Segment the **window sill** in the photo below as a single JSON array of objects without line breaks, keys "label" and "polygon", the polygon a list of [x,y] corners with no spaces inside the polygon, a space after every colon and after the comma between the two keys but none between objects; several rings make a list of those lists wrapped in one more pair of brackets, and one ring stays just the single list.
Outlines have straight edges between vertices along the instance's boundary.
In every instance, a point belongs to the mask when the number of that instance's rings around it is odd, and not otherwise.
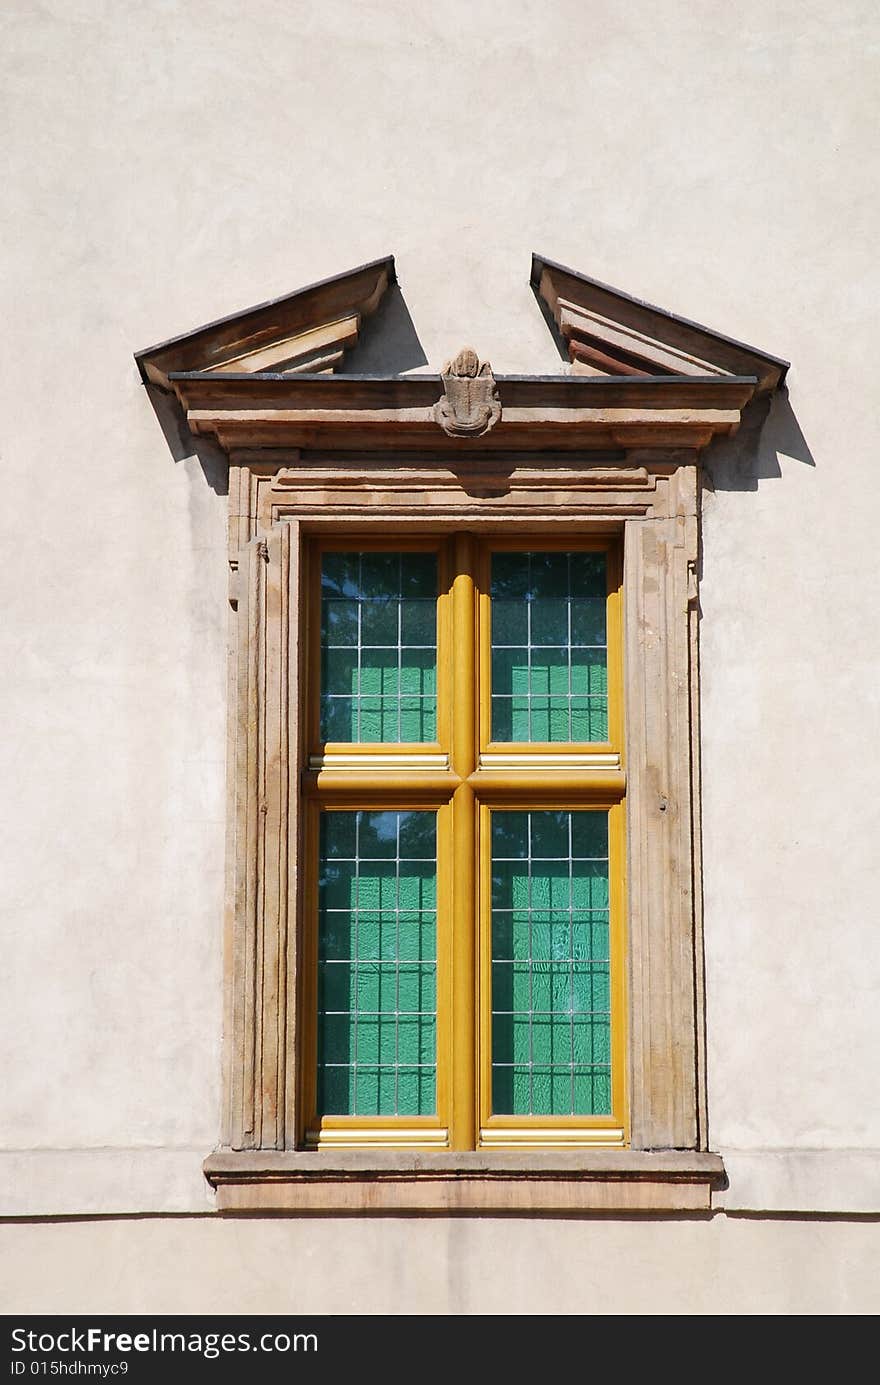
[{"label": "window sill", "polygon": [[423,1152],[400,1150],[365,1150],[321,1153],[266,1151],[218,1151],[204,1162],[204,1174],[216,1191],[219,1212],[294,1212],[401,1213],[510,1212],[563,1213],[570,1212],[711,1211],[711,1193],[725,1182],[721,1155],[688,1151],[639,1152],[610,1150],[503,1152]]}]

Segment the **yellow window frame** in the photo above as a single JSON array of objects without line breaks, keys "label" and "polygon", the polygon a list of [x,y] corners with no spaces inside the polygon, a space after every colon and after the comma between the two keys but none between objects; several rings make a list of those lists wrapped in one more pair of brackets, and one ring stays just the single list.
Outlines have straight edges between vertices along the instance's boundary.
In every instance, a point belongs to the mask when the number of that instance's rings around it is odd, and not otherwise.
[{"label": "yellow window frame", "polygon": [[[622,548],[617,538],[505,534],[479,539],[462,531],[451,536],[394,534],[380,540],[372,537],[315,538],[306,554],[307,672],[305,694],[308,758],[304,823],[304,919],[299,1066],[300,1142],[309,1148],[396,1147],[467,1149],[532,1147],[625,1146],[629,1141],[626,1017],[626,872],[623,707]],[[317,946],[319,824],[321,812],[413,808],[437,810],[437,1112],[435,1116],[376,1117],[328,1116],[317,1112]],[[522,811],[545,809],[607,811],[609,826],[612,1112],[606,1116],[502,1116],[491,1110],[491,811],[501,808]],[[437,742],[418,744],[323,744],[319,741],[321,556],[327,551],[434,551],[438,553]],[[607,554],[608,740],[601,743],[499,743],[491,741],[491,554],[496,552],[601,551]]]}]

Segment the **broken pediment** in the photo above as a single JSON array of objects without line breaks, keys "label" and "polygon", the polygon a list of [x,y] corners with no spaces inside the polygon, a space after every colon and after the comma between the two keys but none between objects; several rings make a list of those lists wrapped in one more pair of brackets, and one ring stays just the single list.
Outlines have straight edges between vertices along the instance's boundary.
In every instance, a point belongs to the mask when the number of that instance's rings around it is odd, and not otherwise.
[{"label": "broken pediment", "polygon": [[394,257],[389,256],[273,301],[251,308],[139,353],[135,358],[144,381],[174,392],[193,435],[213,437],[230,457],[244,450],[294,449],[303,456],[328,449],[447,453],[532,451],[536,454],[642,448],[688,449],[696,455],[716,437],[734,434],[749,403],[758,394],[772,392],[784,379],[788,363],[638,300],[537,255],[532,257],[532,282],[546,315],[552,319],[573,365],[546,376],[497,374],[469,347],[450,360],[441,373],[364,375],[339,366],[396,278]]},{"label": "broken pediment", "polygon": [[363,321],[374,313],[389,285],[396,281],[394,256],[388,256],[282,297],[239,312],[135,354],[143,380],[169,390],[171,373],[194,371],[207,374],[333,374],[341,364],[345,352],[357,343]]},{"label": "broken pediment", "polygon": [[631,296],[580,273],[538,255],[532,255],[531,284],[555,324],[576,374],[608,376],[756,377],[755,394],[769,393],[783,382],[789,363]]}]

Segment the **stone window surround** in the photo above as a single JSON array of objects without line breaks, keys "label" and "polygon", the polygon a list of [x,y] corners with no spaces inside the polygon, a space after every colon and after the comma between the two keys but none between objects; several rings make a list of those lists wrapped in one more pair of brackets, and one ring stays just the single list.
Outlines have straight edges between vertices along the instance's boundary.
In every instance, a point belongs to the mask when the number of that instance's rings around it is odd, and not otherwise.
[{"label": "stone window surround", "polygon": [[[438,376],[362,377],[332,373],[396,274],[390,257],[137,354],[144,381],[174,391],[192,432],[215,439],[229,458],[231,617],[228,777],[228,887],[225,932],[225,1093],[222,1144],[203,1164],[221,1211],[707,1211],[725,1176],[721,1159],[707,1150],[700,860],[697,574],[701,451],[714,437],[735,432],[747,402],[781,383],[787,364],[534,256],[531,280],[569,353],[573,375],[497,377],[468,350]],[[302,549],[311,534],[433,532],[558,534],[560,521],[571,534],[599,533],[623,539],[626,742],[630,1148],[623,1149],[432,1152],[364,1149],[316,1153],[297,1148],[297,1001],[302,912],[300,892],[300,774],[308,774],[301,734],[302,642],[297,637]]]},{"label": "stone window surround", "polygon": [[[230,484],[237,637],[230,730],[231,872],[228,922],[226,1120],[222,1149],[205,1162],[221,1209],[395,1208],[401,1210],[520,1208],[537,1210],[704,1209],[723,1174],[720,1158],[707,1152],[702,1009],[702,957],[699,900],[696,566],[698,482],[696,454],[628,454],[616,464],[596,453],[563,457],[563,467],[513,467],[508,478],[517,516],[502,496],[474,494],[489,481],[483,461],[448,469],[448,458],[425,458],[403,478],[398,468],[366,463],[316,467],[288,455],[279,464],[232,452]],[[298,716],[301,644],[297,637],[300,555],[309,534],[327,530],[358,534],[395,529],[554,532],[563,516],[569,533],[622,533],[624,553],[624,643],[626,660],[631,1148],[626,1150],[435,1153],[370,1150],[315,1154],[297,1150],[296,1072],[297,968],[302,918],[294,844],[299,834],[299,785],[289,767],[304,764]]]}]

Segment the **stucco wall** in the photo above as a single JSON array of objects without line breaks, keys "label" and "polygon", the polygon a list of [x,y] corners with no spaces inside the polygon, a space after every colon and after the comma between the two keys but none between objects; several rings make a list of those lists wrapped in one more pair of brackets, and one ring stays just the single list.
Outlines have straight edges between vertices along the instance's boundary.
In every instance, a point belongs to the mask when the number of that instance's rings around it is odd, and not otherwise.
[{"label": "stucco wall", "polygon": [[5,1312],[124,1313],[409,1314],[875,1314],[880,1308],[876,1259],[876,1225],[862,1222],[776,1221],[718,1215],[713,1220],[553,1219],[276,1219],[167,1218],[31,1225],[15,1223],[0,1228],[0,1298]]},{"label": "stucco wall", "polygon": [[[728,1159],[730,1207],[879,1211],[878,973],[878,571],[871,490],[876,468],[873,360],[866,346],[877,304],[877,19],[871,0],[709,3],[559,4],[326,0],[321,4],[82,0],[12,1],[3,8],[3,371],[2,835],[4,964],[1,1207],[11,1214],[206,1209],[199,1162],[218,1138],[225,695],[225,502],[216,469],[165,438],[130,359],[134,349],[392,250],[421,351],[404,329],[390,358],[361,357],[363,369],[439,364],[467,340],[501,372],[558,370],[558,356],[526,282],[532,249],[792,360],[789,395],[707,459],[702,606],[705,890],[711,1143]],[[644,1241],[691,1236],[758,1256],[758,1232],[655,1225]],[[167,1229],[165,1249],[214,1234],[189,1221]],[[800,1234],[779,1223],[776,1256],[801,1258]],[[507,1232],[480,1244],[502,1254]]]}]

